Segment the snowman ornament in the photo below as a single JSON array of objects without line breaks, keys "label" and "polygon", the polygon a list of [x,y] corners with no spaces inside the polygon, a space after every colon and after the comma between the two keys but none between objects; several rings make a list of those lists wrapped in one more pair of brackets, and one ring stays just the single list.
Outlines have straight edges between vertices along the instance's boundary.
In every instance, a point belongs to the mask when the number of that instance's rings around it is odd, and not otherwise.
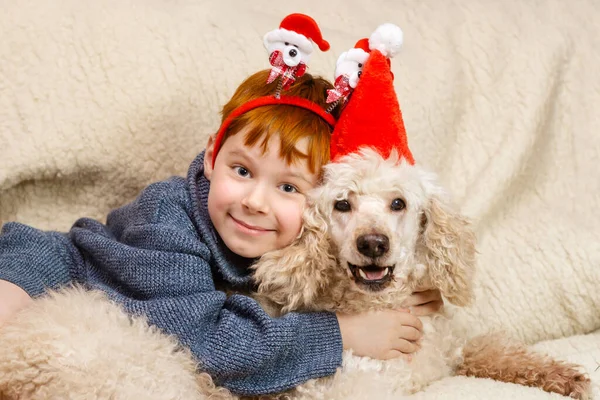
[{"label": "snowman ornament", "polygon": [[355,47],[341,54],[338,59],[336,64],[335,75],[334,88],[328,90],[327,103],[334,103],[336,104],[340,102],[345,103],[356,86],[362,73],[363,67],[368,58],[369,53],[361,48]]},{"label": "snowman ornament", "polygon": [[329,43],[323,39],[320,29],[314,20],[307,15],[295,13],[289,15],[283,19],[278,29],[268,32],[263,39],[264,45],[268,52],[271,69],[267,81],[267,85],[280,78],[276,97],[279,97],[281,90],[287,90],[295,82],[296,78],[304,75],[313,50],[313,42],[323,51],[328,51]]},{"label": "snowman ornament", "polygon": [[328,90],[328,96],[326,102],[331,104],[328,110],[330,110],[340,103],[345,104],[356,87],[361,77],[363,68],[369,57],[371,51],[376,49],[382,52],[387,58],[389,63],[391,58],[397,54],[401,47],[403,42],[403,34],[401,30],[398,26],[388,23],[378,27],[369,38],[364,38],[359,40],[354,47],[343,53],[338,58],[334,75],[334,88]]}]

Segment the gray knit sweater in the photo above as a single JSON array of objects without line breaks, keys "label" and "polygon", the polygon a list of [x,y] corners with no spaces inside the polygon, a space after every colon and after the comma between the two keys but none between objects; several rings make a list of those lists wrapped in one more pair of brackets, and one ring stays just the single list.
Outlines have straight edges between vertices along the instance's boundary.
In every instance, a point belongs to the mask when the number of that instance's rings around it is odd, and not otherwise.
[{"label": "gray knit sweater", "polygon": [[217,383],[239,394],[254,395],[284,391],[309,379],[331,375],[341,363],[342,343],[336,316],[330,313],[290,313],[281,318],[270,318],[253,299],[240,295],[227,296],[216,288],[245,291],[252,288],[252,282],[247,269],[252,260],[244,259],[228,251],[212,226],[207,209],[208,182],[203,174],[203,152],[192,162],[187,180],[177,177],[148,186],[135,201],[110,213],[106,225],[87,218],[78,220],[69,233],[45,232],[17,223],[6,223],[0,236],[0,279],[15,283],[35,298],[49,288],[56,288],[75,282],[104,291],[121,303],[130,313],[146,315],[150,322],[169,334],[175,334],[183,344],[189,347],[197,358],[201,369],[211,374]]}]

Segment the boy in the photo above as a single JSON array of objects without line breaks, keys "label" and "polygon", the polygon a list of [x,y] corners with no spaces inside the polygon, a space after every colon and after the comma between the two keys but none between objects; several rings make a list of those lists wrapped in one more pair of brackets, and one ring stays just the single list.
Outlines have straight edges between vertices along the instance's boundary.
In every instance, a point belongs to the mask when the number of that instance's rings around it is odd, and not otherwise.
[{"label": "boy", "polygon": [[[176,335],[197,357],[201,369],[211,374],[217,383],[241,395],[256,395],[283,391],[309,379],[333,374],[341,362],[342,348],[351,348],[358,354],[384,360],[417,351],[421,325],[417,317],[406,312],[393,311],[355,315],[337,315],[329,313],[291,313],[277,319],[270,318],[252,298],[236,294],[227,297],[224,291],[247,292],[253,288],[248,266],[264,253],[289,245],[300,233],[306,192],[316,185],[321,166],[328,162],[331,125],[323,115],[329,82],[306,74],[297,80],[285,94],[306,100],[307,105],[273,103],[251,109],[238,115],[240,108],[275,91],[276,82],[265,86],[269,71],[261,71],[243,82],[223,110],[223,135],[211,136],[205,149],[190,166],[187,179],[177,177],[148,186],[135,201],[109,214],[106,225],[86,218],[77,221],[69,233],[44,232],[16,223],[6,224],[0,237],[0,324],[35,297],[46,291],[76,282],[91,288],[103,290],[133,314],[144,314],[150,322],[165,332]],[[441,307],[440,292],[430,291],[414,295],[409,306],[428,303],[416,309],[416,313],[429,313]]]}]

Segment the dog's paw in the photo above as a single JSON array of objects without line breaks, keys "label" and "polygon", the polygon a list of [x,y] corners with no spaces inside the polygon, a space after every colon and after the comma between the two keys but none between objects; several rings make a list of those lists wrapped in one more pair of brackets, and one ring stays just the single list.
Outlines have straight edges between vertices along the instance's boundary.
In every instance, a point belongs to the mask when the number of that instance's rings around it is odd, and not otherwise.
[{"label": "dog's paw", "polygon": [[579,374],[574,376],[570,393],[568,395],[572,398],[576,399],[587,400],[591,398],[591,382],[587,375],[583,374]]},{"label": "dog's paw", "polygon": [[577,365],[572,364],[560,363],[554,366],[554,371],[550,374],[554,376],[548,378],[546,390],[561,394],[575,399],[586,400],[591,398],[591,381],[587,374],[581,372]]}]

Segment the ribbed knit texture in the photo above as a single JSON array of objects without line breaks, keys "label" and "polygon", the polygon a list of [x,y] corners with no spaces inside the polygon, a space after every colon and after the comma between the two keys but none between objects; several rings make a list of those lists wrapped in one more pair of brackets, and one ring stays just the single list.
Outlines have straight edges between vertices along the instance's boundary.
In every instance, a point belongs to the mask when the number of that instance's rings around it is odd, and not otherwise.
[{"label": "ribbed knit texture", "polygon": [[18,223],[5,224],[0,239],[0,279],[15,283],[33,296],[38,296],[48,288],[56,288],[74,282],[105,291],[133,314],[145,314],[149,321],[167,333],[176,335],[197,357],[201,369],[210,373],[217,383],[239,394],[254,395],[284,391],[309,379],[333,374],[341,363],[342,343],[336,316],[330,313],[291,313],[278,319],[270,318],[252,298],[241,295],[228,296],[215,288],[245,291],[253,287],[247,268],[251,261],[229,252],[216,233],[208,216],[207,203],[209,184],[203,174],[203,152],[192,162],[187,180],[177,177],[148,186],[135,201],[109,214],[106,226],[92,219],[79,219],[68,234],[40,231]]}]

